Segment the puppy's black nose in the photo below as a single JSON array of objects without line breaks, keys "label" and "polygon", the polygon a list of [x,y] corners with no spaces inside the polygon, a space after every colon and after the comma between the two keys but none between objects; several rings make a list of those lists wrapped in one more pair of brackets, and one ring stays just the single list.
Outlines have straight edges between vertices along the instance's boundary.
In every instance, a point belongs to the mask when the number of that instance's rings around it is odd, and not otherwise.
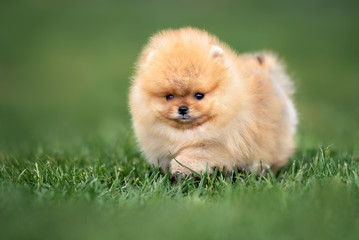
[{"label": "puppy's black nose", "polygon": [[178,109],[178,113],[182,115],[184,115],[188,113],[189,109],[188,107],[183,105],[184,106],[180,106]]}]

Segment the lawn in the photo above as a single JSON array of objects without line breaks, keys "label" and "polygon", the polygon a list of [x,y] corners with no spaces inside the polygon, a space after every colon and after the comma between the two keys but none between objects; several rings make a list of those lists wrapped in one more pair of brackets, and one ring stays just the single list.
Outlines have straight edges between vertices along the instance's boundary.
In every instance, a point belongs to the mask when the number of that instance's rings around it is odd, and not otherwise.
[{"label": "lawn", "polygon": [[[359,5],[354,1],[231,1],[148,1],[140,3],[133,1],[91,1],[49,3],[45,1],[1,1],[0,9],[0,239],[224,239],[356,239],[359,235],[359,72],[358,64],[359,46]],[[160,29],[192,26],[208,30],[240,53],[269,49],[276,52],[284,59],[297,87],[296,104],[300,118],[297,140],[297,150],[287,165],[276,175],[258,176],[248,173],[235,173],[227,177],[219,172],[196,179],[189,177],[176,182],[146,162],[136,145],[127,106],[128,88],[135,60],[149,37]]]}]

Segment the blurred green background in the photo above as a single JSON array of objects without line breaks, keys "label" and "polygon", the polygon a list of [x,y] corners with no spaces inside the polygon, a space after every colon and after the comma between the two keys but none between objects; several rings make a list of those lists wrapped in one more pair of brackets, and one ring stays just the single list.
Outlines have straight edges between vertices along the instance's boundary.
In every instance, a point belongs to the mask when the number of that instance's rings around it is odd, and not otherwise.
[{"label": "blurred green background", "polygon": [[2,146],[51,142],[66,142],[70,139],[91,134],[100,134],[106,137],[120,138],[129,132],[130,120],[127,107],[128,86],[136,58],[149,37],[161,29],[191,26],[207,30],[216,35],[239,53],[267,49],[276,52],[285,60],[289,72],[293,77],[297,87],[296,102],[300,118],[299,144],[306,148],[331,145],[335,148],[352,148],[359,145],[359,68],[358,64],[359,48],[359,33],[358,4],[354,1],[212,1],[38,1],[1,1],[0,17],[0,137]]},{"label": "blurred green background", "polygon": [[[299,239],[305,238],[305,231],[312,231],[311,239],[345,238],[357,225],[359,179],[357,165],[359,145],[359,4],[356,0],[326,1],[322,0],[304,1],[277,0],[273,1],[236,1],[232,0],[170,1],[161,0],[133,1],[90,0],[86,1],[45,1],[39,0],[19,1],[1,0],[0,6],[0,226],[9,231],[14,239],[64,238],[77,239],[84,235],[88,239],[127,237],[146,237],[148,233],[163,233],[166,238],[181,238],[180,231],[187,238],[194,237],[231,238],[245,236],[270,236],[287,239],[294,234]],[[204,198],[193,193],[203,190],[194,185],[182,196],[175,198],[182,189],[162,180],[166,178],[144,163],[135,145],[127,105],[128,88],[136,59],[148,38],[159,30],[185,26],[197,27],[213,33],[239,53],[266,50],[276,51],[286,63],[288,71],[295,81],[297,92],[295,98],[300,120],[298,136],[298,153],[292,158],[293,164],[303,164],[302,168],[293,172],[295,179],[290,178],[292,164],[285,170],[283,180],[273,183],[245,179],[242,185],[232,187],[205,189]],[[345,173],[350,177],[335,189],[331,181],[341,181]],[[111,192],[118,169],[122,182]],[[336,165],[339,173],[330,172],[336,160],[346,162]],[[200,221],[198,230],[188,231]],[[331,160],[329,168],[325,163],[326,157]],[[158,227],[164,224],[168,227],[162,231]],[[318,146],[322,146],[325,151],[317,152]],[[323,185],[333,187],[327,192]],[[158,180],[147,183],[151,177]],[[242,228],[237,232],[237,222]],[[316,166],[310,165],[314,158]]]}]

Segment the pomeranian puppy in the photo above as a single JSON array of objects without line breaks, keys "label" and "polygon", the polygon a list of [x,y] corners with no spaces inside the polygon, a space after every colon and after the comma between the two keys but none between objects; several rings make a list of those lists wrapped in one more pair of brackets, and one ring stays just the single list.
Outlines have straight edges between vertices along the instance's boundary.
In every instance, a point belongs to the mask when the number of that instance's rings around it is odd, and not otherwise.
[{"label": "pomeranian puppy", "polygon": [[295,147],[294,136],[296,131],[297,117],[292,98],[294,91],[293,83],[284,70],[283,66],[273,54],[267,53],[248,54],[238,55],[226,45],[213,36],[204,31],[188,27],[177,30],[165,30],[153,36],[140,55],[130,91],[129,102],[135,132],[139,145],[149,162],[161,167],[164,172],[170,170],[172,174],[190,175],[192,170],[200,174],[208,170],[210,174],[217,167],[231,171],[236,168],[258,171],[271,167],[275,170],[287,162]]}]

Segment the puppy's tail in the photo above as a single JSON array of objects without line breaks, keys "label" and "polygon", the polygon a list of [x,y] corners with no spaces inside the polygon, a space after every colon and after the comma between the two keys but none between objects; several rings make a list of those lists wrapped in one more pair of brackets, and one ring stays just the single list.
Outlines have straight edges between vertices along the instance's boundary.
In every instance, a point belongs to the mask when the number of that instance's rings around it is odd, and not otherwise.
[{"label": "puppy's tail", "polygon": [[295,91],[294,84],[292,80],[286,72],[284,64],[281,62],[275,54],[268,52],[262,52],[260,53],[256,53],[255,55],[257,60],[260,65],[268,71],[272,80],[277,82],[290,98],[293,95]]}]

